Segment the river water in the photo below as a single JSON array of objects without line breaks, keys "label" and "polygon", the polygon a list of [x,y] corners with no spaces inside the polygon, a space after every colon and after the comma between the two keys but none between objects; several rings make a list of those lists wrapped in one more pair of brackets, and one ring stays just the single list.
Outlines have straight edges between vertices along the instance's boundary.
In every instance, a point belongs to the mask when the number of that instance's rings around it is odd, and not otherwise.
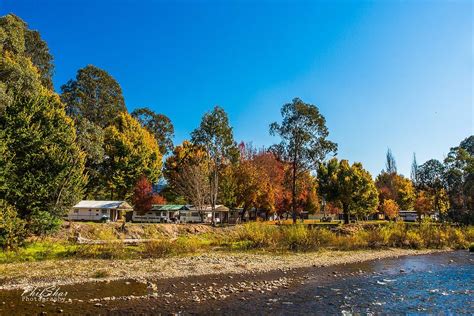
[{"label": "river water", "polygon": [[[243,274],[231,276],[216,275],[162,280],[154,280],[157,287],[155,297],[151,296],[149,287],[145,284],[132,280],[124,281],[100,282],[63,286],[60,291],[67,291],[67,297],[71,302],[24,302],[21,298],[22,290],[0,291],[0,315],[30,315],[45,312],[49,315],[59,313],[77,315],[148,315],[164,314],[235,315],[353,315],[388,314],[421,315],[429,314],[444,315],[474,315],[474,255],[466,251],[457,251],[379,260],[354,264],[289,270],[283,274],[288,283],[273,290],[265,290],[265,286],[255,285],[253,290],[226,291],[232,286],[245,282],[267,284],[280,279],[283,272],[277,271],[261,274]],[[220,293],[227,293],[224,298],[211,299],[204,289],[213,286]],[[109,300],[110,297],[121,297],[126,299]],[[200,300],[195,299],[196,295],[202,295]]]},{"label": "river water", "polygon": [[[278,300],[278,304],[255,304],[251,310],[258,313],[287,315],[302,314],[316,314],[320,315],[335,314],[349,315],[356,314],[401,314],[418,315],[431,314],[454,315],[465,314],[474,315],[474,256],[464,251],[382,260],[352,265],[348,265],[341,269],[343,273],[363,271],[360,275],[336,278],[332,281],[320,280],[315,272],[315,278],[293,291],[288,296]],[[233,311],[243,311],[237,307],[232,306]]]}]

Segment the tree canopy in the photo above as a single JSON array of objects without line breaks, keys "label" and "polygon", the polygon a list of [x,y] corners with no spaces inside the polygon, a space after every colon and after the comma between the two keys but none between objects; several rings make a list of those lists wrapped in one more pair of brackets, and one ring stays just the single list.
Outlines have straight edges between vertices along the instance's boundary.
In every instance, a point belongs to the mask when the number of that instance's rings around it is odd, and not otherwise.
[{"label": "tree canopy", "polygon": [[274,151],[284,160],[291,164],[291,184],[292,200],[291,204],[294,222],[296,221],[297,209],[297,179],[306,171],[317,168],[318,164],[325,160],[326,156],[337,151],[337,145],[327,139],[329,134],[324,116],[320,113],[318,108],[314,105],[304,103],[301,99],[297,98],[291,100],[293,101],[282,106],[281,113],[283,119],[280,124],[275,122],[270,125],[270,134],[280,136],[281,140],[279,144],[274,146]]},{"label": "tree canopy", "polygon": [[184,141],[181,145],[175,147],[171,155],[166,159],[164,173],[166,179],[172,191],[184,198],[187,203],[190,203],[198,207],[198,209],[204,209],[204,206],[209,203],[210,199],[209,164],[207,154],[204,149],[199,146],[195,145],[188,141]]},{"label": "tree canopy", "polygon": [[161,152],[164,157],[167,154],[173,149],[173,145],[174,129],[173,125],[168,117],[162,114],[158,114],[148,108],[137,108],[130,114],[139,121],[143,127],[145,127],[149,132],[153,134],[158,143]]},{"label": "tree canopy", "polygon": [[[0,113],[14,100],[15,96],[29,97],[33,97],[52,93],[51,77],[52,65],[52,58],[49,54],[47,46],[38,35],[31,34],[36,32],[28,29],[26,23],[16,16],[11,14],[0,17]],[[33,50],[32,46],[37,46]]]},{"label": "tree canopy", "polygon": [[399,207],[403,210],[413,210],[415,198],[415,189],[411,181],[403,176],[396,173],[389,173],[384,171],[377,176],[375,183],[377,188],[379,192],[379,199],[382,204],[387,199],[395,201]]},{"label": "tree canopy", "polygon": [[132,195],[134,186],[137,181],[142,175],[147,177],[150,182],[156,182],[161,174],[162,157],[155,139],[145,128],[141,127],[140,123],[129,114],[123,112],[118,115],[113,124],[105,129],[105,137],[104,141],[106,158],[104,160],[104,182],[110,198],[118,197],[122,199],[128,198]]},{"label": "tree canopy", "polygon": [[75,130],[72,120],[65,115],[64,107],[57,96],[40,96],[35,98],[17,97],[0,118],[0,125],[5,134],[7,151],[11,161],[5,188],[0,193],[0,198],[6,201],[17,209],[22,218],[32,221],[40,218],[53,222],[62,217],[67,209],[81,198],[82,190],[85,180],[83,173],[85,156],[77,144]]},{"label": "tree canopy", "polygon": [[339,203],[342,207],[344,215],[344,222],[348,223],[351,215],[361,218],[365,217],[375,212],[378,205],[378,193],[370,173],[364,169],[360,163],[355,163],[351,166],[347,160],[342,160],[339,162],[335,157],[326,163],[321,163],[318,170],[319,190],[321,195],[331,202]]},{"label": "tree canopy", "polygon": [[217,106],[210,112],[205,114],[202,119],[199,127],[192,132],[192,142],[197,145],[202,147],[206,152],[209,158],[210,168],[210,202],[213,209],[214,209],[218,199],[219,185],[219,175],[225,163],[229,162],[236,161],[238,156],[238,151],[233,136],[232,128],[230,126],[227,114],[222,107]]},{"label": "tree canopy", "polygon": [[84,117],[93,123],[103,128],[109,126],[120,113],[126,112],[126,108],[121,88],[117,81],[109,74],[104,70],[92,65],[89,65],[77,71],[76,79],[70,80],[60,88],[62,92],[61,99],[66,105],[66,109],[68,114],[73,117],[79,116]]}]

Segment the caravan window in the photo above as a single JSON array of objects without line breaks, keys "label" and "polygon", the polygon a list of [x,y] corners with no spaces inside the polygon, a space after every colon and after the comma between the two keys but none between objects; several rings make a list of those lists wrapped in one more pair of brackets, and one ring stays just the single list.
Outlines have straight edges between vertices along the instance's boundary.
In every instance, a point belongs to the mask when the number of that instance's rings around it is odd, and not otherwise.
[{"label": "caravan window", "polygon": [[191,215],[193,217],[198,217],[199,215],[199,213],[197,212],[192,212]]},{"label": "caravan window", "polygon": [[102,214],[107,214],[109,212],[106,210],[102,210]]}]

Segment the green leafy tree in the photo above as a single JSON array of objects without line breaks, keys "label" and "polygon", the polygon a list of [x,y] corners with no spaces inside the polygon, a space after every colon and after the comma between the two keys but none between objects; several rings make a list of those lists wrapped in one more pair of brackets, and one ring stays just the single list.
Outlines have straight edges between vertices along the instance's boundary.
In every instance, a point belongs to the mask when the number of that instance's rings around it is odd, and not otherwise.
[{"label": "green leafy tree", "polygon": [[103,163],[105,155],[104,142],[105,134],[104,129],[83,117],[77,117],[75,120],[76,131],[77,135],[77,143],[86,156],[85,168],[85,172],[87,176],[87,182],[84,191],[84,195],[90,199],[97,199],[105,196],[104,188],[102,182],[105,175],[104,172]]},{"label": "green leafy tree", "polygon": [[143,127],[145,127],[149,132],[153,134],[158,143],[161,152],[164,156],[168,154],[173,148],[174,127],[173,126],[170,119],[165,115],[156,113],[148,108],[137,108],[130,114],[139,121]]},{"label": "green leafy tree", "polygon": [[0,247],[4,250],[12,250],[22,244],[27,234],[25,227],[25,221],[19,218],[17,212],[13,206],[7,204],[5,200],[0,200]]},{"label": "green leafy tree", "polygon": [[72,120],[65,114],[64,107],[57,95],[45,95],[34,98],[24,97],[16,97],[0,117],[0,129],[4,131],[4,136],[7,140],[6,149],[10,158],[10,166],[3,190],[0,191],[0,198],[16,208],[21,218],[26,219],[29,223],[30,230],[37,231],[35,224],[39,218],[47,218],[49,224],[62,217],[69,208],[81,198],[84,181],[84,154],[79,148],[76,142],[76,134]]},{"label": "green leafy tree", "polygon": [[38,31],[32,30],[29,29],[27,24],[20,18],[12,14],[9,14],[0,18],[0,40],[2,49],[10,51],[13,54],[22,56],[30,59],[33,64],[40,74],[40,79],[43,85],[50,90],[53,90],[52,77],[54,67],[52,62],[53,58],[45,41],[43,41]]},{"label": "green leafy tree", "polygon": [[291,164],[291,184],[292,200],[291,204],[293,221],[295,224],[297,213],[297,181],[300,176],[309,170],[315,169],[319,163],[323,161],[328,154],[335,153],[337,149],[337,145],[327,139],[329,134],[324,116],[319,111],[315,105],[307,104],[298,98],[296,98],[290,103],[283,105],[281,112],[283,119],[281,125],[275,122],[270,125],[270,135],[280,135],[281,139],[280,143],[273,148],[283,160]]},{"label": "green leafy tree", "polygon": [[210,201],[213,210],[218,201],[219,187],[219,175],[226,164],[230,162],[236,162],[238,155],[238,151],[233,136],[232,128],[230,127],[228,117],[225,111],[220,107],[216,106],[211,112],[205,114],[202,119],[199,127],[192,132],[192,142],[197,145],[203,147],[209,157],[210,183]]},{"label": "green leafy tree", "polygon": [[397,173],[397,168],[395,159],[390,149],[387,150],[386,159],[386,172],[390,174],[393,173]]},{"label": "green leafy tree", "polygon": [[67,105],[66,109],[68,114],[73,117],[83,116],[91,122],[103,128],[105,128],[113,123],[114,119],[122,112],[126,112],[126,108],[121,88],[117,81],[109,74],[105,71],[92,65],[88,65],[78,71],[75,80],[71,80],[61,87],[62,92],[61,97],[62,101]]},{"label": "green leafy tree", "polygon": [[[13,102],[15,95],[20,95],[26,97],[33,97],[47,93],[52,94],[51,88],[48,82],[50,82],[50,74],[41,71],[45,69],[52,69],[51,59],[47,50],[46,44],[42,42],[38,35],[30,36],[31,32],[23,21],[15,15],[10,14],[0,18],[0,113]],[[41,60],[49,59],[48,65],[42,64]],[[37,45],[39,49],[35,50],[30,49],[32,45]],[[40,56],[32,55],[35,51],[44,55]],[[47,82],[44,87],[42,80]]]},{"label": "green leafy tree", "polygon": [[445,174],[446,169],[442,163],[434,159],[432,159],[419,166],[418,171],[417,177],[418,181],[418,186],[420,190],[424,190],[433,198],[433,203],[434,211],[439,213],[441,215],[445,214],[447,209],[449,208],[449,201],[447,201],[446,189]]},{"label": "green leafy tree", "polygon": [[52,78],[54,67],[53,62],[53,58],[50,52],[46,42],[42,39],[39,32],[34,30],[30,30],[26,29],[25,34],[25,51],[26,55],[30,58],[33,64],[39,71],[42,84],[49,90],[53,90],[53,85]]},{"label": "green leafy tree", "polygon": [[128,199],[133,193],[133,189],[138,180],[143,174],[150,182],[155,183],[158,179],[161,173],[162,157],[155,139],[145,128],[141,127],[140,123],[129,114],[123,112],[118,115],[113,124],[105,129],[105,137],[104,142],[105,146],[104,173],[104,181],[110,198]]},{"label": "green leafy tree", "polygon": [[11,167],[11,159],[7,150],[8,148],[8,140],[6,137],[5,131],[4,130],[0,130],[0,192],[5,190],[7,189],[6,185],[6,181]]},{"label": "green leafy tree", "polygon": [[466,222],[467,223],[474,222],[474,136],[470,136],[462,141],[459,146],[451,148],[449,153],[444,162],[445,166],[445,172],[444,177],[450,202],[453,208],[450,215],[454,220]]},{"label": "green leafy tree", "polygon": [[237,185],[238,169],[238,164],[227,164],[222,168],[220,175],[219,190],[220,194],[219,199],[219,204],[223,204],[230,208],[234,208],[238,207],[237,189],[238,189]]},{"label": "green leafy tree", "polygon": [[413,159],[411,167],[411,174],[410,176],[413,184],[416,188],[418,182],[417,178],[418,168],[418,164],[416,159],[416,155],[417,154],[413,153]]},{"label": "green leafy tree", "polygon": [[359,217],[365,217],[375,212],[378,205],[378,193],[373,180],[369,172],[364,169],[360,163],[355,163],[351,166],[347,160],[342,160],[339,162],[335,157],[326,163],[320,164],[318,171],[319,186],[318,187],[321,195],[326,197],[329,202],[340,204],[342,206],[344,217],[344,223],[349,223],[350,214]]}]

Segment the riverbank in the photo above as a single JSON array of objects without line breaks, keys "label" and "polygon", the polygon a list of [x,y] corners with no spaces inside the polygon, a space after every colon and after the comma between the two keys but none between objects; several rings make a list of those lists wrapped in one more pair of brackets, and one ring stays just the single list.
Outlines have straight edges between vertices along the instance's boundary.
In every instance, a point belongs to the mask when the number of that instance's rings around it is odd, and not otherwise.
[{"label": "riverbank", "polygon": [[215,252],[165,258],[116,260],[104,259],[81,259],[49,260],[34,262],[8,263],[0,265],[0,289],[10,289],[28,286],[61,285],[89,282],[133,279],[137,280],[160,279],[165,279],[177,277],[188,277],[206,275],[223,275],[260,273],[310,267],[320,267],[397,257],[425,254],[442,251],[443,250],[422,250],[400,249],[391,248],[382,250],[335,251],[323,250],[317,252],[301,253],[268,253],[264,252],[252,253],[233,252],[235,253]]},{"label": "riverbank", "polygon": [[[372,252],[372,256],[367,256],[363,251],[347,252],[345,256],[338,253],[306,254],[310,260],[329,260],[314,266],[292,261],[292,267],[276,267],[263,273],[264,269],[249,271],[234,270],[214,271],[210,274],[199,275],[197,271],[186,272],[181,276],[106,280],[57,286],[46,284],[25,293],[25,287],[11,290],[0,290],[0,314],[29,314],[108,315],[146,315],[167,314],[192,315],[265,314],[280,315],[327,314],[374,314],[424,313],[465,314],[474,308],[470,299],[473,291],[465,281],[473,278],[473,259],[467,251],[407,251],[403,252],[388,250],[383,253],[379,251]],[[57,300],[34,301],[43,288],[55,291]],[[198,262],[213,264],[221,258],[199,258]],[[303,260],[309,259],[298,255],[292,258]],[[192,269],[203,265],[192,265]],[[280,258],[280,263],[287,262]]]}]

